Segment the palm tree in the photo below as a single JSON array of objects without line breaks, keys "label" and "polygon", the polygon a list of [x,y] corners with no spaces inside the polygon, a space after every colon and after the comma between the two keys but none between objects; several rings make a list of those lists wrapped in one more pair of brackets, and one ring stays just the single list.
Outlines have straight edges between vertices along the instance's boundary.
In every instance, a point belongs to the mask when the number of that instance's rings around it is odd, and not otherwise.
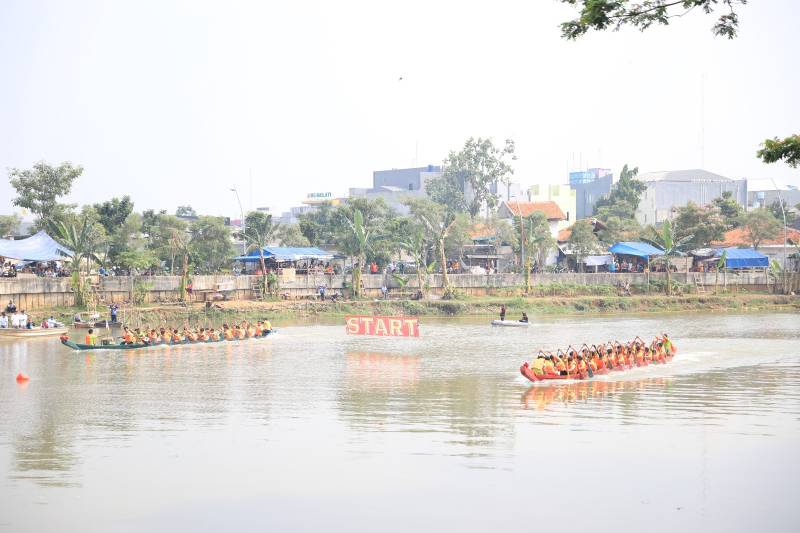
[{"label": "palm tree", "polygon": [[259,211],[248,213],[245,220],[246,230],[239,236],[244,240],[246,248],[246,252],[257,248],[259,255],[259,260],[262,277],[262,296],[266,295],[268,284],[264,255],[264,248],[268,246],[273,239],[276,232],[279,228],[279,224],[273,224],[271,214],[267,214]]},{"label": "palm tree", "polygon": [[524,250],[524,255],[521,259],[524,268],[525,290],[525,294],[529,294],[531,289],[531,268],[532,259],[535,255],[540,265],[544,264],[548,251],[555,246],[555,240],[551,235],[549,226],[545,215],[541,212],[535,212],[527,217],[515,219],[515,224],[521,235],[521,251]]},{"label": "palm tree", "polygon": [[688,243],[693,237],[693,235],[687,235],[675,241],[675,232],[670,221],[666,220],[663,224],[660,232],[653,227],[650,228],[654,238],[651,240],[644,239],[663,250],[663,255],[657,259],[665,263],[667,285],[666,290],[667,295],[671,296],[671,259],[680,255],[680,249]]}]

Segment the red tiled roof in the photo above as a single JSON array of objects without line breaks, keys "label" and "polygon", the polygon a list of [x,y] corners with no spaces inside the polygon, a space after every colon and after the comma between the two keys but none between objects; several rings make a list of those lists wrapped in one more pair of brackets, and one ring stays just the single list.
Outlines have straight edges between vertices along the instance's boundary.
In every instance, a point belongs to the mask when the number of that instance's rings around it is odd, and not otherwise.
[{"label": "red tiled roof", "polygon": [[[746,231],[741,227],[730,230],[724,234],[724,240],[712,243],[714,245],[728,247],[740,246],[751,247],[752,244]],[[783,231],[781,230],[777,238],[760,241],[761,246],[783,245]],[[800,242],[800,230],[788,228],[787,234],[787,238],[795,242]]]},{"label": "red tiled roof", "polygon": [[558,205],[554,201],[534,202],[527,202],[505,201],[506,206],[514,216],[520,216],[527,217],[536,212],[543,212],[548,220],[566,220],[566,216]]}]

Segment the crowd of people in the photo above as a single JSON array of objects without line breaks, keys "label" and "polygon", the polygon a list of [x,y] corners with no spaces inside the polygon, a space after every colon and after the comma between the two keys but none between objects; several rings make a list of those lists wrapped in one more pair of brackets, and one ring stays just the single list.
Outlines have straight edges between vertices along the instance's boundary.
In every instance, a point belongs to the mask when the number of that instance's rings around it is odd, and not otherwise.
[{"label": "crowd of people", "polygon": [[[0,314],[0,329],[12,328],[19,329],[31,329],[35,327],[35,322],[33,318],[28,315],[24,309],[18,311],[16,304],[10,299],[4,310]],[[48,318],[44,318],[39,327],[46,328],[62,327],[64,325],[55,320],[52,315]]]},{"label": "crowd of people", "polygon": [[583,344],[579,349],[570,345],[565,350],[559,349],[554,353],[550,351],[540,351],[537,357],[530,365],[531,371],[536,375],[565,375],[586,373],[590,371],[595,372],[602,369],[627,368],[653,363],[664,363],[674,354],[675,348],[665,332],[661,337],[657,336],[649,343],[638,337],[624,344],[618,341],[610,341],[596,345]]},{"label": "crowd of people", "polygon": [[[212,328],[199,328],[191,329],[185,326],[181,329],[163,327],[157,328],[134,328],[124,327],[118,344],[148,346],[161,344],[165,345],[189,343],[212,342],[227,340],[239,340],[251,338],[265,337],[274,331],[269,320],[265,319],[252,323],[243,320],[240,324],[223,324],[220,329]],[[84,340],[84,344],[91,345],[99,345],[99,340],[93,328],[87,331]]]}]

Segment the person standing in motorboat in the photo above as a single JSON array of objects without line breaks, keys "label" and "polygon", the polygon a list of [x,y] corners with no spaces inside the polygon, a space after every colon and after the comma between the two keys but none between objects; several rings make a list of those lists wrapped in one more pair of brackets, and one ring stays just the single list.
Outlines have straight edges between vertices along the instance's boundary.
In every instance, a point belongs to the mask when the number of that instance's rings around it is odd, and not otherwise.
[{"label": "person standing in motorboat", "polygon": [[502,304],[500,310],[500,321],[504,321],[505,320],[506,312],[506,308],[505,304]]}]

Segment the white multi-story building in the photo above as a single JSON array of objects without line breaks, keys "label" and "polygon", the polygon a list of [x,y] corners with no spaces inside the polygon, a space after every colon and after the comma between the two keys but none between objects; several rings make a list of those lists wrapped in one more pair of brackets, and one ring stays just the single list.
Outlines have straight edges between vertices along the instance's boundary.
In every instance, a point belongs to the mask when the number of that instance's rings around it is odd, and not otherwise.
[{"label": "white multi-story building", "polygon": [[642,194],[636,213],[636,217],[640,224],[659,224],[668,219],[672,220],[676,215],[677,208],[686,206],[690,202],[703,206],[709,205],[715,199],[722,196],[723,192],[730,191],[735,199],[740,205],[745,206],[747,201],[747,180],[735,180],[701,169],[686,170],[651,172],[637,175],[637,179],[646,183],[647,187]]}]

